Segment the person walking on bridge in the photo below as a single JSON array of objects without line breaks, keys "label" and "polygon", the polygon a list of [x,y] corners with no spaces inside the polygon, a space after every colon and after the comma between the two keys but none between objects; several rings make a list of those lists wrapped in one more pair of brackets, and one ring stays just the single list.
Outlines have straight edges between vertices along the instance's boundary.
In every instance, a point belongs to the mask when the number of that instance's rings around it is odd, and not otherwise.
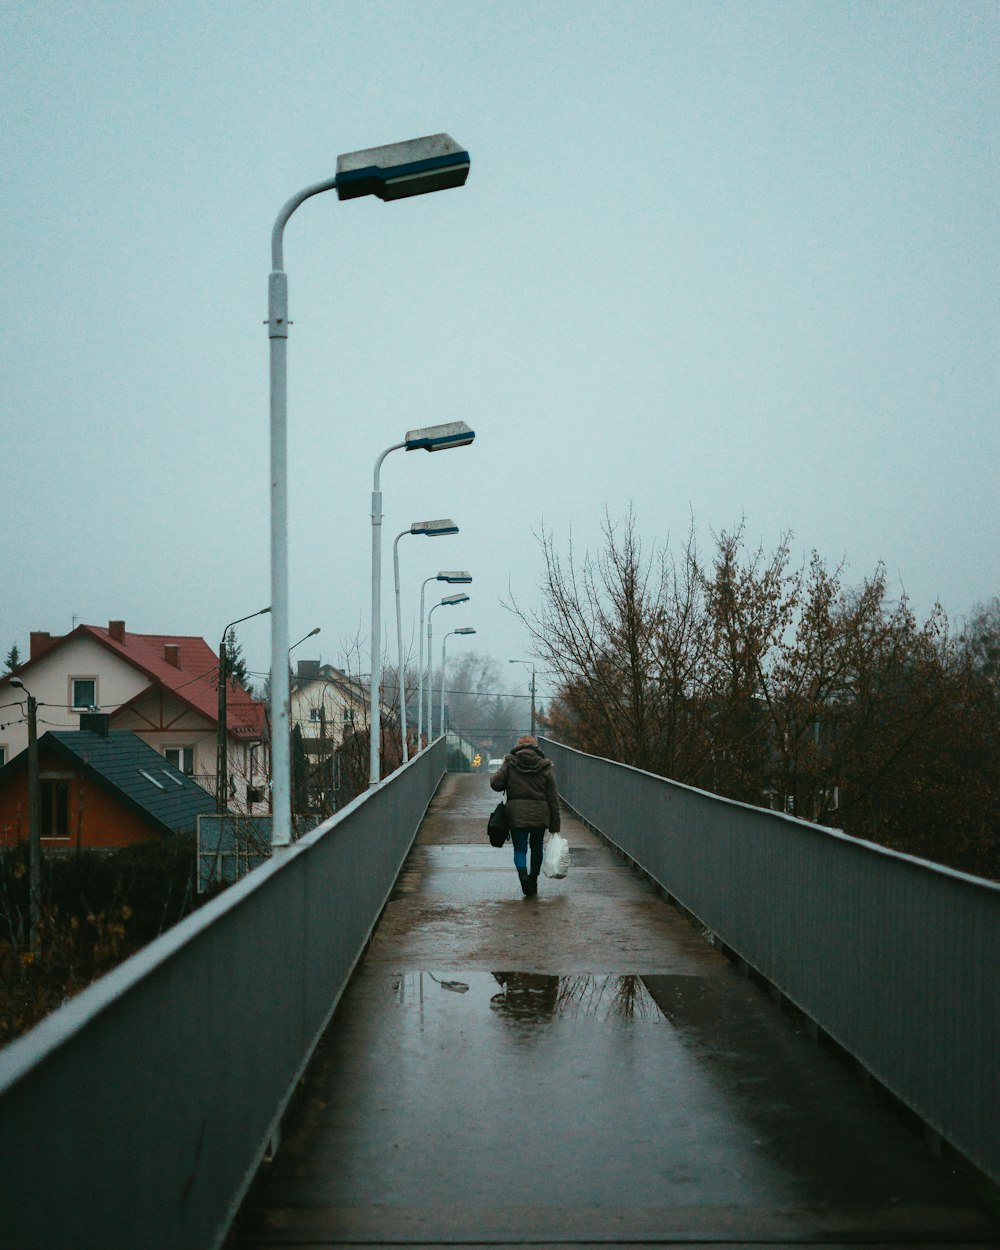
[{"label": "person walking on bridge", "polygon": [[[524,895],[531,896],[537,895],[537,884],[543,856],[543,840],[546,827],[553,833],[560,830],[560,812],[558,791],[552,761],[543,755],[534,736],[524,735],[519,737],[512,751],[505,756],[500,768],[490,779],[491,788],[496,791],[506,791],[506,807],[509,827],[514,849],[514,861]],[[530,844],[530,871],[528,860]]]}]

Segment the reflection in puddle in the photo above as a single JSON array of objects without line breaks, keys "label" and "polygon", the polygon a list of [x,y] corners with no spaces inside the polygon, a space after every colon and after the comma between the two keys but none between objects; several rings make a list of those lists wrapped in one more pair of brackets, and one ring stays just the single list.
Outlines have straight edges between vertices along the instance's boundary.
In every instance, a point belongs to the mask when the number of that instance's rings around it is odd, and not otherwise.
[{"label": "reflection in puddle", "polygon": [[520,972],[494,972],[493,976],[502,989],[491,997],[491,1009],[503,1017],[519,1021],[548,1019],[553,1017],[568,1018],[624,1019],[657,1021],[665,1017],[638,975],[604,975],[580,974],[561,976]]},{"label": "reflection in puddle", "polygon": [[428,976],[437,984],[447,990],[460,993],[465,993],[470,989],[467,983],[455,980],[439,979],[432,973],[428,972]]}]

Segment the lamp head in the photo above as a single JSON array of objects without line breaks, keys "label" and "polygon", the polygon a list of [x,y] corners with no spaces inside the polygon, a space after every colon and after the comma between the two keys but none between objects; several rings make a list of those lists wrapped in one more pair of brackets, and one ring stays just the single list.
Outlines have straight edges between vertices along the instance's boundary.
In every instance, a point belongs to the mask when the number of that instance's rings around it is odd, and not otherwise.
[{"label": "lamp head", "polygon": [[448,596],[441,599],[440,604],[443,605],[453,605],[464,602],[469,601],[469,596],[464,593],[460,593]]},{"label": "lamp head", "polygon": [[335,186],[339,201],[373,195],[385,202],[464,185],[469,173],[470,157],[448,134],[440,133],[394,144],[390,144],[340,155],[338,159]]},{"label": "lamp head", "polygon": [[475,440],[475,432],[464,422],[458,421],[409,431],[404,436],[405,451],[423,449],[430,452],[468,445]]},{"label": "lamp head", "polygon": [[473,627],[460,627],[451,632],[464,635],[474,634],[478,631]]},{"label": "lamp head", "polygon": [[434,520],[420,521],[412,523],[409,532],[413,534],[421,534],[427,536],[443,536],[458,533],[459,528],[452,518],[441,518]]},{"label": "lamp head", "polygon": [[446,582],[450,584],[470,584],[473,580],[472,576],[468,571],[458,570],[451,571],[440,571],[436,576],[437,580]]}]

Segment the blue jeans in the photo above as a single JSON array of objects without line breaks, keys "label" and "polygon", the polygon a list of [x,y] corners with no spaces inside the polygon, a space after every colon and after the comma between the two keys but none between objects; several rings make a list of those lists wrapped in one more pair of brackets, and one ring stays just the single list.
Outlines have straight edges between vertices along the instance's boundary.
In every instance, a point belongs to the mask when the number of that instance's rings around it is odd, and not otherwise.
[{"label": "blue jeans", "polygon": [[537,877],[541,869],[545,828],[512,830],[510,832],[514,850],[514,863],[519,872],[527,871],[528,861],[527,854],[530,840],[531,863],[529,875]]}]

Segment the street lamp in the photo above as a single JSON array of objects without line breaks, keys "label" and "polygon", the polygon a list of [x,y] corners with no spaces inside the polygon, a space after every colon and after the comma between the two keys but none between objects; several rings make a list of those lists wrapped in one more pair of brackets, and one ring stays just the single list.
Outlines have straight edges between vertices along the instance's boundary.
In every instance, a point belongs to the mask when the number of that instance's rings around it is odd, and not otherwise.
[{"label": "street lamp", "polygon": [[378,785],[380,778],[380,707],[381,673],[381,550],[382,494],[380,486],[380,468],[387,455],[396,450],[425,450],[431,452],[465,446],[474,441],[475,433],[465,422],[453,422],[409,431],[402,442],[387,447],[377,459],[374,467],[371,513],[372,535],[371,614],[371,641],[370,728],[370,786]]},{"label": "street lamp", "polygon": [[509,663],[523,664],[530,667],[532,675],[531,682],[531,723],[530,732],[533,737],[535,735],[536,721],[535,703],[536,683],[536,672],[535,665],[530,662],[521,660],[509,659]]},{"label": "street lamp", "polygon": [[12,676],[9,683],[11,687],[22,689],[26,695],[28,730],[29,844],[29,944],[32,951],[37,949],[41,916],[40,895],[41,852],[40,848],[39,773],[37,730],[37,701],[28,690],[21,679]]},{"label": "street lamp", "polygon": [[452,606],[469,601],[469,596],[463,592],[443,597],[437,604],[432,605],[428,612],[427,621],[427,701],[428,709],[427,722],[429,739],[433,737],[432,694],[432,620],[433,612],[440,606]]},{"label": "street lamp", "polygon": [[438,520],[413,522],[409,528],[396,536],[393,547],[397,645],[397,688],[399,693],[402,749],[402,763],[408,762],[406,711],[406,697],[403,664],[398,547],[399,539],[408,534],[421,534],[428,537],[446,536],[460,532],[457,524],[448,517]]},{"label": "street lamp", "polygon": [[316,627],[288,648],[289,656],[293,650],[309,638],[319,634],[321,631],[321,627]]},{"label": "street lamp", "polygon": [[[425,589],[428,583],[436,580],[451,584],[471,584],[473,579],[470,573],[464,570],[455,570],[451,571],[440,571],[434,576],[426,579],[421,583],[420,600],[420,610],[418,634],[419,644],[418,679],[418,719],[417,750],[421,749],[423,730],[424,655],[423,650]],[[428,738],[432,733],[432,726],[428,722]],[[428,652],[428,668],[430,665],[430,656]]]},{"label": "street lamp", "polygon": [[434,135],[338,156],[336,176],[307,187],[285,202],[272,228],[267,323],[270,346],[270,409],[272,644],[271,658],[273,741],[272,764],[273,811],[272,846],[288,846],[291,840],[290,711],[290,681],[287,662],[288,634],[287,342],[289,329],[287,276],[283,264],[283,231],[292,214],[307,198],[335,188],[341,201],[371,194],[388,201],[463,185],[469,173],[470,156],[447,134]]},{"label": "street lamp", "polygon": [[442,640],[441,685],[440,720],[441,730],[441,736],[445,734],[444,715],[445,675],[445,646],[447,639],[451,634],[468,635],[474,634],[478,631],[473,627],[460,627],[445,634]]},{"label": "street lamp", "polygon": [[216,808],[216,814],[221,815],[227,811],[228,767],[227,715],[228,662],[226,640],[230,629],[237,625],[257,616],[271,613],[270,606],[233,621],[227,625],[223,633],[219,649],[218,705],[217,728]]}]

